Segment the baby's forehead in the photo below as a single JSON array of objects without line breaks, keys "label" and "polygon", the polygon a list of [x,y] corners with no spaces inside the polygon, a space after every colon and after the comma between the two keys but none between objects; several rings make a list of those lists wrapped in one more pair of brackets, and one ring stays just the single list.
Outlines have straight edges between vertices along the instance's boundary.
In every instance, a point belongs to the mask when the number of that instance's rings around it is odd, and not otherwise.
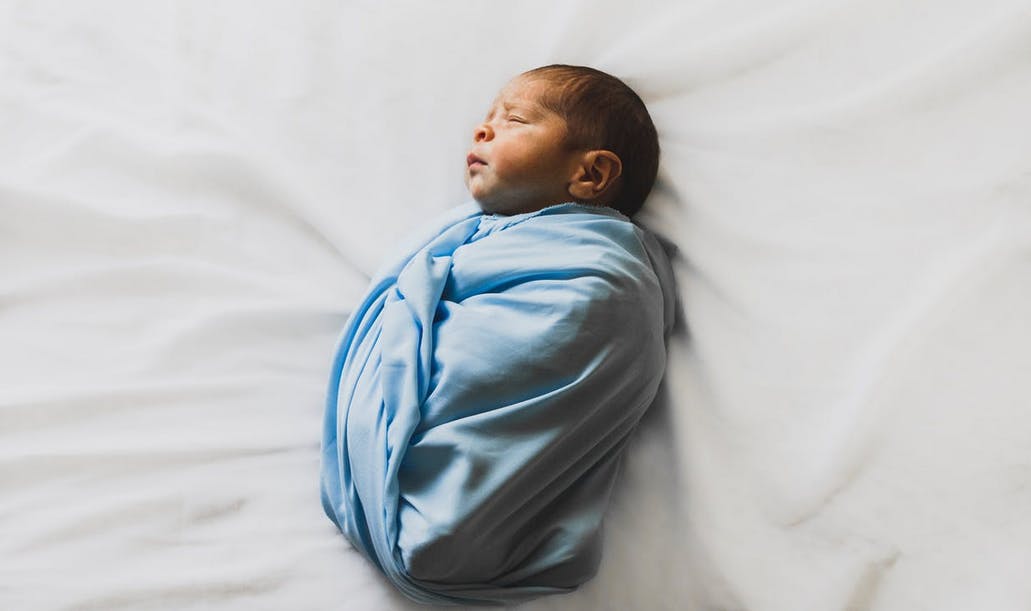
[{"label": "baby's forehead", "polygon": [[546,112],[547,106],[543,102],[546,97],[555,91],[557,85],[545,79],[528,77],[521,74],[510,81],[499,92],[492,103],[492,107],[507,105],[512,106],[520,105],[532,107]]}]

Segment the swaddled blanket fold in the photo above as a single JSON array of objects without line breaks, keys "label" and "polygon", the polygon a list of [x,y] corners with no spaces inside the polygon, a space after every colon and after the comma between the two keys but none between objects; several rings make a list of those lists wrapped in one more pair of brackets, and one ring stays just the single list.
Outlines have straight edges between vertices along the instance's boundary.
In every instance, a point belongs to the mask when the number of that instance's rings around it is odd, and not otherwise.
[{"label": "swaddled blanket fold", "polygon": [[398,588],[415,600],[434,603],[510,602],[574,588],[594,575],[598,565],[600,527],[622,451],[631,431],[656,394],[665,364],[665,342],[673,323],[675,297],[670,263],[657,239],[612,209],[566,203],[531,213],[509,216],[487,215],[472,203],[453,210],[432,235],[380,272],[343,331],[333,365],[324,424],[321,485],[324,510],[358,550],[371,559]]}]

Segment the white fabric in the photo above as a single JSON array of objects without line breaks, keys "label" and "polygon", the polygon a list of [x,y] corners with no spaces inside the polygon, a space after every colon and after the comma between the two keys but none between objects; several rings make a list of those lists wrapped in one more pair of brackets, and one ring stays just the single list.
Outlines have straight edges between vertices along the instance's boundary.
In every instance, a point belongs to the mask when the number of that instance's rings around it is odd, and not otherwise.
[{"label": "white fabric", "polygon": [[333,343],[369,276],[401,237],[467,196],[460,178],[471,130],[502,83],[521,70],[552,62],[589,64],[625,78],[648,102],[663,140],[661,181],[642,219],[680,246],[679,277],[687,331],[674,340],[665,401],[645,419],[617,487],[600,575],[578,593],[531,602],[527,609],[915,610],[1024,609],[1031,605],[1031,325],[1031,9],[1024,0],[728,2],[116,2],[0,2],[0,608],[15,609],[406,609],[410,606],[347,544],[322,514],[317,489],[320,416]]}]

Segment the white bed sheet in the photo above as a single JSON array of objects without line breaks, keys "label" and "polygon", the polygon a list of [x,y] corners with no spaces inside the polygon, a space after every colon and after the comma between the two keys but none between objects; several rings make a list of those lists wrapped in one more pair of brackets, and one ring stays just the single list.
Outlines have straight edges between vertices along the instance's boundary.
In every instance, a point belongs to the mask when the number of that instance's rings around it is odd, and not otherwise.
[{"label": "white bed sheet", "polygon": [[403,609],[410,608],[337,534],[318,506],[317,477],[323,391],[336,335],[382,256],[405,234],[466,197],[460,175],[471,130],[499,86],[519,71],[552,62],[589,64],[626,78],[648,102],[663,140],[660,183],[642,219],[681,247],[678,271],[686,325],[673,344],[665,393],[636,436],[608,521],[606,555],[598,578],[574,594],[535,601],[527,609],[704,609],[763,611],[1028,609],[1031,601],[1031,423],[1031,9],[1022,0],[730,2],[117,2],[0,2],[0,607],[8,609]]}]

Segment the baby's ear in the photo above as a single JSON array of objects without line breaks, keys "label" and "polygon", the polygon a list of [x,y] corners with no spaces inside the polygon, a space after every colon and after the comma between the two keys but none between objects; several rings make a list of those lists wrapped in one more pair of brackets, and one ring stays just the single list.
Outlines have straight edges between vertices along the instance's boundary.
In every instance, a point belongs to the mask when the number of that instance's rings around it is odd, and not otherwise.
[{"label": "baby's ear", "polygon": [[606,150],[592,150],[584,154],[569,185],[569,192],[576,200],[600,203],[606,203],[603,196],[610,191],[622,172],[622,164],[620,158],[613,152]]}]

